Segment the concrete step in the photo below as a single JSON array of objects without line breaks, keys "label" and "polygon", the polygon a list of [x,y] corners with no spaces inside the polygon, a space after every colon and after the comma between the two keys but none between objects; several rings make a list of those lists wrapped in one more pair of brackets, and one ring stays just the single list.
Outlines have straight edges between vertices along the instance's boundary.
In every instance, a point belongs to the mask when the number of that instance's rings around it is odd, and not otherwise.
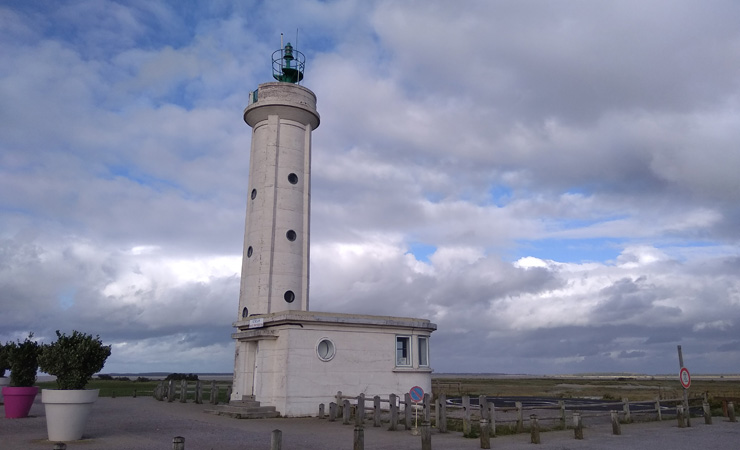
[{"label": "concrete step", "polygon": [[259,401],[254,400],[252,396],[244,396],[242,400],[232,401],[228,404],[215,406],[211,409],[205,410],[204,412],[217,415],[226,416],[239,419],[249,419],[272,418],[281,417],[274,406],[261,406]]}]

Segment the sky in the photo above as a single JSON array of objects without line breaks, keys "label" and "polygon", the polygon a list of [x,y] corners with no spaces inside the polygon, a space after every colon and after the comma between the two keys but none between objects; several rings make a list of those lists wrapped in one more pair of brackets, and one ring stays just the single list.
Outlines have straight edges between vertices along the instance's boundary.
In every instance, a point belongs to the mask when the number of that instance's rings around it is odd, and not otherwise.
[{"label": "sky", "polygon": [[740,373],[740,3],[733,0],[513,1],[469,0],[382,1],[368,0],[203,1],[0,1],[0,341],[16,340],[33,331],[38,341],[51,342],[55,330],[89,332],[113,347],[104,372],[230,372],[234,367],[233,322],[237,320],[251,130],[241,118],[250,92],[271,79],[271,53],[280,48],[280,32],[308,57],[303,85],[317,94],[321,125],[313,134],[310,305],[311,310],[428,318],[438,326],[429,343],[435,372],[559,374],[601,372],[678,373],[678,344],[691,373]]}]

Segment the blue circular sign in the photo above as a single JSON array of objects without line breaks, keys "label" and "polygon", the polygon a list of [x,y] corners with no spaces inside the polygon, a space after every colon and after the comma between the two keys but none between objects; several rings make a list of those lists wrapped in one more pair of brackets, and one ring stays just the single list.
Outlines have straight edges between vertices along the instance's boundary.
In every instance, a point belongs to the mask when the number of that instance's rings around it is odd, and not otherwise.
[{"label": "blue circular sign", "polygon": [[422,388],[418,386],[414,386],[409,390],[410,397],[413,402],[418,403],[422,401],[424,394],[424,392]]}]

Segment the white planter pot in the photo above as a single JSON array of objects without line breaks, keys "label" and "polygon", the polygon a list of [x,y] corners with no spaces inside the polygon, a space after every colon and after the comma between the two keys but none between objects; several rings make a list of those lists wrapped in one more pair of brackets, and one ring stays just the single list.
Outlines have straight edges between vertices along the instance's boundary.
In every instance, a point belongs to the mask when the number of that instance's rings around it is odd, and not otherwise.
[{"label": "white planter pot", "polygon": [[1,392],[2,392],[2,387],[9,386],[9,378],[7,377],[0,377],[0,404],[3,404],[4,402],[3,396]]},{"label": "white planter pot", "polygon": [[45,406],[48,437],[51,442],[66,441],[72,441],[81,439],[86,422],[99,393],[99,389],[87,390],[61,390],[43,389],[41,400]]}]

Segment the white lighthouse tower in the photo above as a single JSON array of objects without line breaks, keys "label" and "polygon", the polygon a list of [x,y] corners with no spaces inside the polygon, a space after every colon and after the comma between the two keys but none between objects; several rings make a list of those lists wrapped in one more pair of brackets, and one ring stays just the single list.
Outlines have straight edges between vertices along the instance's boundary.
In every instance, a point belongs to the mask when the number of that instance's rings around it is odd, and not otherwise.
[{"label": "white lighthouse tower", "polygon": [[278,81],[261,84],[251,95],[243,118],[252,129],[248,194],[238,315],[233,335],[236,345],[232,402],[244,406],[244,412],[235,412],[230,405],[221,412],[248,418],[256,406],[271,408],[282,416],[308,416],[317,414],[319,404],[334,401],[338,390],[349,396],[402,395],[415,385],[431,392],[431,368],[429,358],[429,338],[437,326],[424,319],[331,313],[309,311],[309,265],[311,162],[311,134],[320,124],[315,93],[298,84],[303,79],[305,56],[288,44],[273,54],[273,77]]}]

